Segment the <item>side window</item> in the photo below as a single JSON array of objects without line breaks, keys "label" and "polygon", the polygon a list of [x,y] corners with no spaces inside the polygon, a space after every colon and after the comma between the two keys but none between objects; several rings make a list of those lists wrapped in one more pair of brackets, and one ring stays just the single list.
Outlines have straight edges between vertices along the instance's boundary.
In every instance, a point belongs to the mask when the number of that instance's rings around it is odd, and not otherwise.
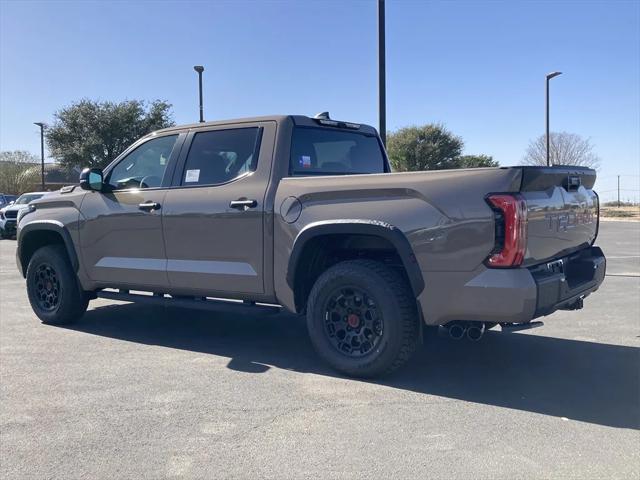
[{"label": "side window", "polygon": [[187,158],[180,185],[188,186],[197,185],[213,185],[225,183],[256,169],[260,138],[260,128],[254,127],[223,130],[218,130],[195,133]]},{"label": "side window", "polygon": [[132,188],[151,188],[161,186],[167,165],[178,135],[171,135],[150,140],[142,144],[120,161],[110,172],[106,181],[112,188],[118,190]]}]

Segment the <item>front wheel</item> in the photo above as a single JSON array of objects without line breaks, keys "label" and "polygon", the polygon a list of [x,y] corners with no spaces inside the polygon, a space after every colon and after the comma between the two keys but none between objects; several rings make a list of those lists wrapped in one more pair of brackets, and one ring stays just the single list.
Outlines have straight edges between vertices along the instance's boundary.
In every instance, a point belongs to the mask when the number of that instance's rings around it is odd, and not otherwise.
[{"label": "front wheel", "polygon": [[43,323],[50,324],[68,324],[80,318],[85,312],[88,306],[89,296],[82,289],[76,275],[72,269],[65,250],[61,245],[51,245],[40,248],[34,253],[29,262],[26,276],[28,297],[33,310]]},{"label": "front wheel", "polygon": [[312,343],[321,357],[335,369],[350,376],[361,377],[374,377],[388,373],[398,368],[408,360],[416,347],[418,334],[418,317],[416,303],[411,290],[405,279],[398,273],[381,263],[369,260],[354,260],[339,263],[327,270],[319,277],[310,293],[307,310],[307,325]]}]

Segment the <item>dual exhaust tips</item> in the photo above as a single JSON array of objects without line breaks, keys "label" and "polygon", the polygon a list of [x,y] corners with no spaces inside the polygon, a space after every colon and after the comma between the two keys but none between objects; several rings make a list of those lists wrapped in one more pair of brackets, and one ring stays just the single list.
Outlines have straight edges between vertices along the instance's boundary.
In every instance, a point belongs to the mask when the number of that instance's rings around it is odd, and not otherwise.
[{"label": "dual exhaust tips", "polygon": [[453,322],[447,326],[449,335],[452,339],[459,340],[466,336],[470,341],[479,341],[483,336],[485,332],[485,322]]}]

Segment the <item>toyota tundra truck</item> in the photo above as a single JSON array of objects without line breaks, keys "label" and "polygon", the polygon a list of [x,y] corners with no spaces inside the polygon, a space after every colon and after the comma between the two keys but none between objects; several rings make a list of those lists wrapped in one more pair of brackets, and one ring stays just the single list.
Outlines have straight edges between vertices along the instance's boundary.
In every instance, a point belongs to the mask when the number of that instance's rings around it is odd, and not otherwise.
[{"label": "toyota tundra truck", "polygon": [[595,245],[599,222],[599,202],[593,187],[597,173],[592,169],[572,166],[532,167],[527,166],[393,173],[380,137],[371,126],[331,119],[327,113],[313,117],[286,115],[201,123],[155,131],[136,142],[104,169],[84,169],[79,183],[31,203],[19,218],[17,264],[26,281],[29,302],[43,323],[60,324],[76,321],[84,314],[91,299],[100,298],[223,311],[250,309],[267,312],[282,309],[305,316],[310,338],[319,356],[336,370],[350,376],[372,377],[391,372],[408,360],[428,327],[445,326],[458,337],[479,338],[484,330],[498,324],[526,326],[534,319],[559,310],[577,310],[604,279],[606,264],[602,250]]}]

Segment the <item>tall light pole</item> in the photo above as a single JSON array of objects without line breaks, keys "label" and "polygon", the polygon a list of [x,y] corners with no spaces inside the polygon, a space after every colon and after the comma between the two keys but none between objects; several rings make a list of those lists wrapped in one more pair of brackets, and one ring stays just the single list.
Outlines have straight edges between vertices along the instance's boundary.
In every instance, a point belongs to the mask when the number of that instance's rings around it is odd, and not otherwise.
[{"label": "tall light pole", "polygon": [[34,122],[34,124],[40,127],[41,139],[41,191],[45,191],[45,184],[44,161],[44,133],[45,123],[41,122]]},{"label": "tall light pole", "polygon": [[551,79],[562,74],[562,72],[552,72],[546,75],[546,160],[547,166],[550,166],[550,138],[549,115],[549,83]]},{"label": "tall light pole", "polygon": [[386,63],[385,40],[385,0],[378,0],[378,42],[379,64],[379,133],[384,146],[386,146]]},{"label": "tall light pole", "polygon": [[203,101],[202,78],[202,74],[204,70],[204,67],[199,65],[193,67],[196,72],[198,73],[199,81],[199,108],[200,120],[198,120],[202,123],[204,122],[203,107]]}]

